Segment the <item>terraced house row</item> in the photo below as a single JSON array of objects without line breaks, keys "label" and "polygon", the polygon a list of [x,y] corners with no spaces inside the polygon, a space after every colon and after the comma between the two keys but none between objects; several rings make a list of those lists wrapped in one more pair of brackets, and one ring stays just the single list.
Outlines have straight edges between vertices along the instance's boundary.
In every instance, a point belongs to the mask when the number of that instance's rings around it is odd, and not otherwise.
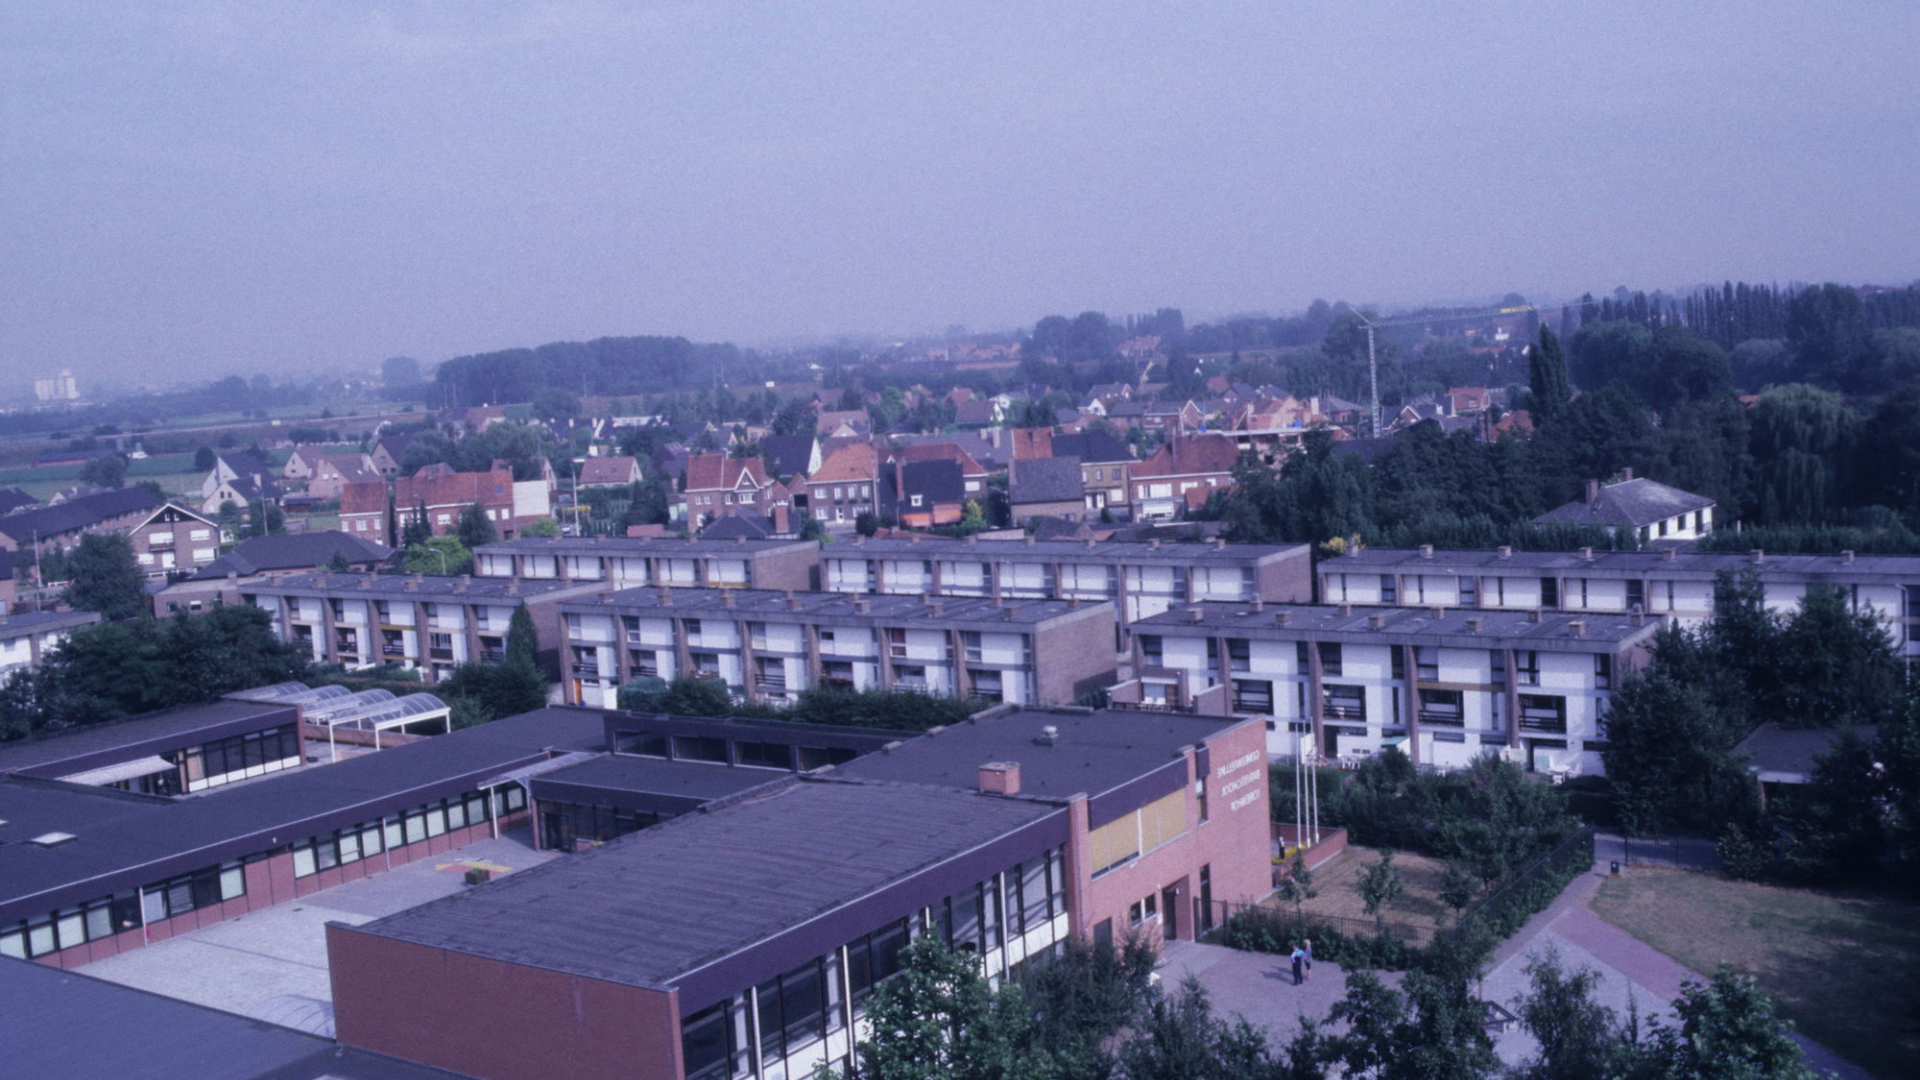
[{"label": "terraced house row", "polygon": [[1266,716],[1269,753],[1289,758],[1301,753],[1352,759],[1398,745],[1418,763],[1459,768],[1490,749],[1533,769],[1570,774],[1601,773],[1607,702],[1620,677],[1643,666],[1658,622],[1641,615],[1583,615],[1400,608],[1204,603],[1144,620],[1135,627],[1135,679],[1113,688],[1114,706]]},{"label": "terraced house row", "polygon": [[562,676],[569,702],[613,706],[619,686],[645,675],[669,680],[682,673],[718,677],[739,697],[760,701],[785,701],[812,687],[837,686],[860,690],[911,690],[1025,704],[1062,704],[1113,682],[1113,605],[1065,600],[1002,601],[944,597],[850,596],[838,593],[759,590],[679,590],[662,587],[627,590],[561,603],[566,632]]},{"label": "terraced house row", "polygon": [[1712,616],[1718,576],[1754,574],[1763,590],[1768,610],[1790,614],[1811,586],[1820,585],[1839,590],[1855,610],[1873,613],[1884,622],[1901,656],[1920,657],[1920,557],[1841,554],[1695,553],[1673,550],[1633,552],[1525,552],[1502,546],[1493,550],[1370,549],[1323,561],[1317,570],[1322,601],[1366,605],[1434,605],[1485,610],[1543,610],[1581,614],[1646,612],[1692,627]]}]

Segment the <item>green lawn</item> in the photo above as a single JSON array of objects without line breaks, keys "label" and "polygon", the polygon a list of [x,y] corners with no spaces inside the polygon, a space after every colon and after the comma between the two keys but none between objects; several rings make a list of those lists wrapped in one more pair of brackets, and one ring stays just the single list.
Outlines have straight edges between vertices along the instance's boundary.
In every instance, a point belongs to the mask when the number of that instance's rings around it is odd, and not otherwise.
[{"label": "green lawn", "polygon": [[1756,977],[1802,1031],[1885,1080],[1920,1074],[1920,929],[1920,905],[1874,894],[1825,892],[1733,881],[1714,874],[1682,870],[1636,869],[1631,875],[1606,878],[1592,904],[1596,913],[1698,972],[1709,973],[1722,962]]},{"label": "green lawn", "polygon": [[[1439,899],[1440,883],[1445,871],[1445,862],[1411,852],[1398,850],[1393,858],[1403,882],[1403,894],[1383,905],[1381,914],[1387,921],[1414,927],[1421,941],[1426,940],[1437,927],[1451,921],[1452,913]],[[1300,906],[1302,911],[1311,914],[1372,922],[1375,918],[1367,914],[1359,886],[1363,868],[1379,862],[1379,850],[1351,845],[1331,861],[1312,872],[1317,895]],[[1275,898],[1271,905],[1290,910],[1293,906]]]}]

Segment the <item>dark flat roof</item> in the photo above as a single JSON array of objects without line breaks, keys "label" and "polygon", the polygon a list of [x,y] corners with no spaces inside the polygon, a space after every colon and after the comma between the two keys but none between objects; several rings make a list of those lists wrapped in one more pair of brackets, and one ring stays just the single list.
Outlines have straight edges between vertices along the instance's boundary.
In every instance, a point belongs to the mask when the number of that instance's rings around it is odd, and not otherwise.
[{"label": "dark flat roof", "polygon": [[679,817],[596,848],[362,925],[359,932],[627,984],[663,989],[693,971],[1063,810],[1047,803],[909,785],[821,780],[803,777],[722,809]]},{"label": "dark flat roof", "polygon": [[[305,768],[179,800],[118,799],[78,785],[0,777],[0,856],[0,908],[10,912],[0,922],[158,880],[439,798],[508,770],[544,759],[548,750],[597,750],[605,744],[601,711],[556,706],[322,766]],[[48,850],[20,842],[51,829],[72,833],[79,838]]]},{"label": "dark flat roof", "polygon": [[1308,556],[1306,544],[1253,545],[1187,542],[1165,543],[1110,540],[1091,543],[1062,541],[980,540],[973,543],[945,538],[921,540],[868,538],[823,549],[822,558],[906,557],[923,559],[964,558],[1052,561],[1191,563],[1261,563],[1276,559]]},{"label": "dark flat roof", "polygon": [[743,557],[798,548],[818,548],[817,542],[788,539],[736,540],[617,537],[550,537],[546,538],[526,538],[481,545],[474,554],[517,554],[554,555],[687,557],[724,556]]},{"label": "dark flat roof", "polygon": [[0,1002],[5,1002],[7,1023],[0,1025],[0,1056],[10,1075],[38,1080],[65,1080],[69,1078],[173,1077],[211,1080],[456,1080],[456,1074],[337,1045],[333,1040],[25,960],[0,958]]},{"label": "dark flat roof", "polygon": [[[206,704],[190,705],[99,724],[87,725],[24,741],[0,743],[0,773],[18,771],[41,775],[61,775],[47,767],[102,754],[125,747],[129,757],[188,747],[205,740],[198,733],[259,720],[255,731],[293,722],[298,717],[291,705],[224,700]],[[94,766],[77,764],[68,772],[76,772]]]},{"label": "dark flat roof", "polygon": [[541,774],[535,783],[552,783],[630,793],[660,795],[706,801],[725,797],[793,775],[788,770],[612,754]]},{"label": "dark flat roof", "polygon": [[[1637,626],[1631,614],[1543,612],[1536,622],[1531,612],[1456,608],[1434,609],[1347,605],[1352,609],[1343,615],[1339,605],[1262,605],[1259,609],[1243,602],[1206,601],[1187,605],[1135,622],[1136,632],[1180,634],[1183,627],[1198,631],[1217,630],[1283,640],[1366,639],[1384,644],[1424,644],[1471,648],[1474,641],[1523,643],[1526,648],[1556,651],[1592,651],[1595,645],[1619,645],[1652,636],[1662,623],[1658,618],[1642,618]],[[1479,630],[1469,629],[1469,620],[1478,620]],[[1201,614],[1197,621],[1189,613],[1197,608]]]},{"label": "dark flat roof", "polygon": [[569,583],[558,580],[499,577],[468,577],[395,574],[383,575],[320,572],[282,575],[278,581],[263,576],[244,580],[238,584],[242,593],[338,595],[344,597],[360,595],[370,599],[419,598],[524,599],[558,591],[597,587],[599,582]]},{"label": "dark flat roof", "polygon": [[1543,571],[1630,576],[1675,576],[1711,579],[1722,569],[1738,573],[1751,567],[1763,576],[1795,576],[1847,578],[1888,576],[1920,579],[1920,556],[1857,555],[1850,563],[1838,554],[1765,554],[1757,563],[1750,554],[1675,552],[1671,557],[1648,551],[1617,552],[1595,551],[1589,559],[1576,552],[1513,551],[1505,557],[1493,550],[1436,550],[1429,558],[1416,549],[1368,548],[1353,554],[1327,559],[1318,566],[1319,573],[1364,572],[1387,568],[1443,574],[1470,570],[1477,573],[1537,573]]},{"label": "dark flat roof", "polygon": [[[843,764],[835,770],[840,775],[971,790],[978,786],[978,767],[994,761],[1020,764],[1022,794],[1063,799],[1080,793],[1098,797],[1174,760],[1183,747],[1200,745],[1251,720],[1126,710],[1060,710],[1018,710],[969,720]],[[1058,740],[1053,746],[1038,741],[1048,725],[1058,729]]]},{"label": "dark flat roof", "polygon": [[1025,599],[996,602],[988,598],[936,596],[924,601],[916,596],[886,594],[857,596],[839,592],[811,591],[790,593],[780,590],[644,586],[562,602],[563,612],[590,612],[597,609],[662,616],[772,617],[772,622],[824,619],[845,624],[930,620],[929,625],[1003,623],[1009,625],[1030,625],[1092,609],[1111,610],[1111,602],[1077,602],[1065,600]]},{"label": "dark flat roof", "polygon": [[102,621],[99,613],[90,611],[40,611],[36,612],[17,612],[0,619],[0,640],[11,639],[52,630],[89,625]]}]

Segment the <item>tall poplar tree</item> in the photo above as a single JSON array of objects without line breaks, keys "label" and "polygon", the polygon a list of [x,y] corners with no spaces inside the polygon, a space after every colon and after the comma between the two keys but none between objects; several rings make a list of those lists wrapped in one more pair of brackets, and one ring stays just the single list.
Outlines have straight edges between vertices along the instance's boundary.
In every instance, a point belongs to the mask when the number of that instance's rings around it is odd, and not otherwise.
[{"label": "tall poplar tree", "polygon": [[1538,342],[1529,349],[1530,407],[1536,425],[1550,424],[1563,415],[1571,399],[1571,392],[1568,380],[1566,356],[1558,337],[1544,325],[1540,329]]}]

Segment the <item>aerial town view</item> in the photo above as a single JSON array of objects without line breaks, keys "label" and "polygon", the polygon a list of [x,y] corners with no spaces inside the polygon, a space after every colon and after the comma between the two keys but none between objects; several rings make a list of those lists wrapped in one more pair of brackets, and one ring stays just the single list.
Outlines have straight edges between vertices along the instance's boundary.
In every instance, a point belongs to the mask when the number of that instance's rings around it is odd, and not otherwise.
[{"label": "aerial town view", "polygon": [[0,1078],[67,1080],[1901,1080],[1920,1077],[1920,6],[1909,3],[1076,3],[609,0],[280,4],[14,4],[1,16],[0,475]]}]

